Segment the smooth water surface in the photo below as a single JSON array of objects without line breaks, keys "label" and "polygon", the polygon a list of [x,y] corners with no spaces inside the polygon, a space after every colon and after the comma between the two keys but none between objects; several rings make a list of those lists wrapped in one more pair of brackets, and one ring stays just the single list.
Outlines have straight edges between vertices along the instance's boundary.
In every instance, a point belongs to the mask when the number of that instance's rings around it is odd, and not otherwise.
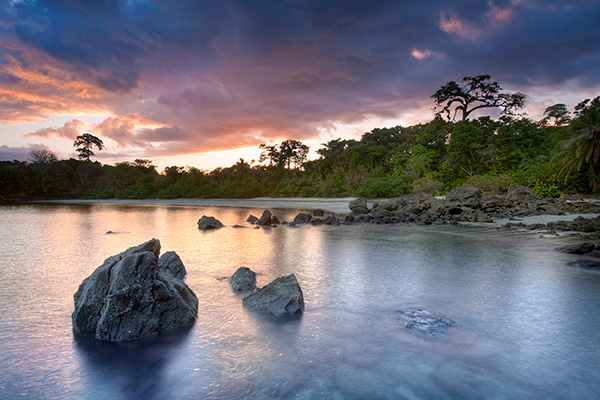
[{"label": "smooth water surface", "polygon": [[[363,225],[260,229],[231,227],[244,222],[250,213],[259,216],[263,208],[222,207],[174,204],[108,204],[16,205],[0,206],[0,398],[5,399],[526,399],[594,399],[600,394],[600,273],[565,266],[573,257],[552,250],[560,243],[531,236],[471,227],[436,227]],[[191,331],[143,345],[114,345],[74,336],[71,327],[72,297],[82,280],[108,257],[154,237],[160,239],[163,251],[176,250],[189,271],[186,281],[199,298],[199,319]],[[242,265],[257,272],[260,287],[279,276],[295,273],[304,293],[307,308],[301,318],[281,322],[242,308],[242,295],[233,293],[225,279]],[[430,339],[406,329],[395,310],[427,309],[444,315],[458,323],[444,335]],[[199,232],[196,222],[203,215],[215,216],[228,226],[217,231]],[[281,219],[291,220],[298,210],[277,210]],[[322,208],[337,209],[340,204],[323,202]]]}]

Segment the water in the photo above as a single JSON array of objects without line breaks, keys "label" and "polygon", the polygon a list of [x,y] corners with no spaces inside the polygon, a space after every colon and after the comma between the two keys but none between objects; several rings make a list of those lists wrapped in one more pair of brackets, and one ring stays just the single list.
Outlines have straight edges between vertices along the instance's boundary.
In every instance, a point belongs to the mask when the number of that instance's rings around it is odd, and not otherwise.
[{"label": "water", "polygon": [[[260,229],[235,229],[230,226],[243,223],[250,213],[260,216],[260,203],[154,204],[150,203],[54,204],[0,206],[0,399],[507,399],[598,399],[600,386],[600,273],[564,266],[573,257],[552,250],[561,243],[524,234],[510,234],[473,227],[435,227],[363,225]],[[72,297],[78,286],[105,258],[154,237],[160,239],[163,251],[176,250],[189,270],[186,281],[200,299],[198,321],[189,332],[140,346],[121,346],[73,336],[71,328]],[[306,310],[301,318],[284,323],[242,308],[241,295],[232,292],[224,278],[243,265],[257,272],[259,287],[279,276],[295,273],[305,294]],[[394,311],[421,308],[441,313],[458,323],[439,338],[426,338],[406,329]],[[195,223],[203,214],[216,216],[228,227],[216,231],[200,232]],[[344,201],[314,201],[310,206],[342,211]],[[276,210],[281,219],[292,219],[297,210]],[[281,201],[268,207],[298,207],[297,203]]]}]

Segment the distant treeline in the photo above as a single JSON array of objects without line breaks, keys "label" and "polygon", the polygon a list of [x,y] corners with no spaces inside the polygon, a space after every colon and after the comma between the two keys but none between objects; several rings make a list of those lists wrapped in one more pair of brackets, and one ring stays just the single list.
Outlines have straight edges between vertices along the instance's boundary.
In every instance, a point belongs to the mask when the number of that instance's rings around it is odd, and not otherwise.
[{"label": "distant treeline", "polygon": [[308,147],[296,140],[288,140],[278,145],[260,145],[263,152],[260,165],[250,165],[242,159],[231,167],[205,171],[196,168],[172,166],[159,173],[149,160],[142,159],[110,165],[90,161],[90,147],[93,143],[102,149],[100,140],[87,133],[79,137],[80,159],[57,160],[53,153],[48,151],[32,152],[31,162],[13,161],[0,161],[0,200],[33,199],[124,198],[247,198],[263,196],[280,197],[327,197],[360,196],[375,198],[400,196],[409,193],[423,192],[440,195],[453,188],[467,185],[478,187],[488,194],[501,193],[516,184],[530,186],[532,191],[544,197],[552,197],[567,192],[599,194],[600,178],[597,167],[600,160],[600,97],[580,103],[571,114],[562,103],[548,108],[542,121],[505,114],[497,120],[485,117],[457,122],[446,121],[439,113],[431,122],[408,127],[378,128],[364,134],[360,140],[335,139],[323,144],[317,151],[319,159],[306,161]]}]

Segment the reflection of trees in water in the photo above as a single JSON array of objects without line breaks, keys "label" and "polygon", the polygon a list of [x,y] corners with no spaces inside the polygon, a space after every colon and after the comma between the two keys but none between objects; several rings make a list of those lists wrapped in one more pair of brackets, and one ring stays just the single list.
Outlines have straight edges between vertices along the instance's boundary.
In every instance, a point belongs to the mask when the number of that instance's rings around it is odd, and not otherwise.
[{"label": "reflection of trees in water", "polygon": [[177,335],[161,336],[158,340],[120,344],[100,341],[89,336],[74,333],[77,352],[80,358],[84,374],[89,378],[85,380],[90,387],[85,392],[90,393],[97,393],[99,398],[126,399],[168,399],[174,393],[180,392],[179,380],[168,379],[168,367],[185,346],[189,336],[188,331]]}]

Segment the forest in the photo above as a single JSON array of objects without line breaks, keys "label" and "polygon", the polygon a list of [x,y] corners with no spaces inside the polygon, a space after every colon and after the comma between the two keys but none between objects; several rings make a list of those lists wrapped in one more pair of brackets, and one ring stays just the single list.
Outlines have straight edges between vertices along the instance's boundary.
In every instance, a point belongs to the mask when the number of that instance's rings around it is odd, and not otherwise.
[{"label": "forest", "polygon": [[[435,104],[435,117],[429,122],[406,127],[377,128],[363,134],[360,140],[336,139],[323,144],[317,151],[318,159],[307,160],[308,147],[299,141],[290,139],[278,144],[260,146],[262,153],[259,162],[251,165],[242,158],[233,166],[206,171],[191,167],[169,166],[160,173],[150,160],[142,159],[107,166],[91,159],[94,155],[93,148],[103,150],[102,140],[87,132],[74,141],[80,157],[60,160],[49,150],[32,151],[29,161],[0,161],[0,201],[42,199],[72,199],[213,198],[290,197],[335,197],[358,196],[372,198],[395,197],[410,193],[425,192],[440,196],[454,188],[467,185],[478,187],[488,194],[501,194],[513,185],[526,185],[539,195],[547,198],[566,193],[581,193],[593,196],[600,194],[600,97],[583,100],[570,112],[563,103],[546,108],[543,119],[536,121],[516,112],[524,107],[526,95],[505,93],[487,74],[448,83],[431,96]],[[471,112],[485,108],[499,109],[497,120],[485,115],[470,119]]]}]

